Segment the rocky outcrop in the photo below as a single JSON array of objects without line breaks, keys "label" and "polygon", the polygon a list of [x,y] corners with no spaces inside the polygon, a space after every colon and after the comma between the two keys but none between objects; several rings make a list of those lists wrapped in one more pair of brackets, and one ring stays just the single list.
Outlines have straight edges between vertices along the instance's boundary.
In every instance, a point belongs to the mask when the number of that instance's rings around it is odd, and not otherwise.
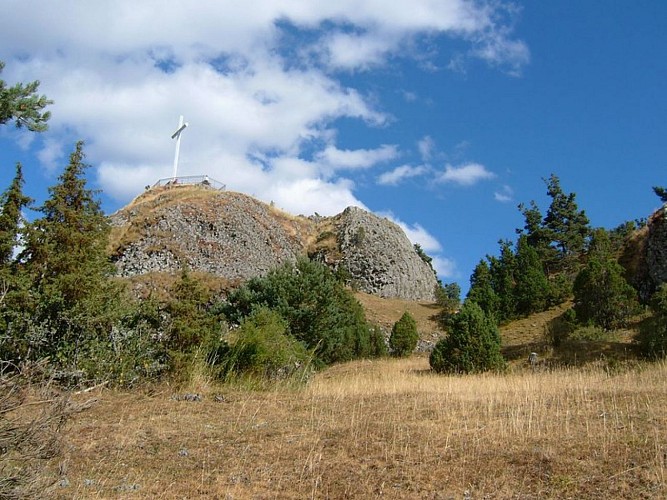
[{"label": "rocky outcrop", "polygon": [[412,300],[433,300],[437,280],[431,267],[421,259],[403,231],[395,223],[356,207],[349,207],[335,219],[337,241],[340,251],[340,265],[348,272],[354,285],[361,290],[381,297],[392,298],[402,298]]},{"label": "rocky outcrop", "polygon": [[111,251],[119,276],[129,277],[158,272],[173,273],[186,266],[191,270],[209,273],[234,283],[265,274],[271,269],[302,256],[319,259],[334,269],[346,273],[353,285],[362,291],[383,297],[428,301],[433,300],[437,280],[430,266],[421,259],[403,231],[395,224],[359,208],[351,207],[335,217],[312,217],[292,216],[248,196],[238,193],[208,189],[198,186],[152,188],[111,217],[112,223]]},{"label": "rocky outcrop", "polygon": [[192,187],[174,189],[191,191],[188,196],[166,190],[158,196],[139,200],[111,217],[119,240],[113,252],[118,274],[125,277],[157,272],[174,272],[186,266],[190,269],[210,273],[233,281],[242,281],[258,276],[287,261],[295,261],[298,256],[304,254],[300,222],[275,215],[270,207],[248,196],[238,193],[203,190]]},{"label": "rocky outcrop", "polygon": [[628,280],[638,290],[640,298],[644,301],[648,300],[652,294],[659,286],[667,281],[667,204],[648,218],[647,225],[630,237],[619,260],[625,269]]},{"label": "rocky outcrop", "polygon": [[660,210],[653,214],[648,223],[649,233],[646,248],[646,256],[648,276],[651,281],[656,287],[663,283],[667,282],[667,205]]}]

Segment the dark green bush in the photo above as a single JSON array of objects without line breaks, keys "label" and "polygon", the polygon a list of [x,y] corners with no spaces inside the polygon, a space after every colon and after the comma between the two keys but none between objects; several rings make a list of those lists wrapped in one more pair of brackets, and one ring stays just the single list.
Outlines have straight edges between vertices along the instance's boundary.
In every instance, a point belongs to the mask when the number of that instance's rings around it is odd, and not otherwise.
[{"label": "dark green bush", "polygon": [[637,339],[640,349],[643,355],[650,358],[663,358],[667,356],[667,284],[663,284],[654,294],[651,299],[650,306],[654,314],[640,325],[640,331]]},{"label": "dark green bush", "polygon": [[287,324],[278,313],[267,308],[263,307],[255,310],[247,317],[243,319],[238,329],[229,335],[229,348],[225,357],[221,360],[222,372],[223,377],[248,375],[270,380],[280,380],[296,376],[303,376],[310,368],[312,355],[302,344],[287,333]]},{"label": "dark green bush", "polygon": [[210,292],[200,281],[186,270],[183,270],[179,280],[172,286],[171,293],[172,299],[166,304],[165,311],[169,319],[167,323],[167,345],[170,350],[185,352],[196,350],[220,337],[222,319],[221,315],[216,313],[211,304],[212,300]]},{"label": "dark green bush", "polygon": [[297,261],[295,265],[287,264],[273,270],[264,277],[251,279],[245,285],[230,293],[222,309],[230,324],[239,324],[257,308],[266,307],[276,312],[286,321],[288,333],[315,352],[317,364],[325,364],[372,356],[374,352],[371,340],[371,331],[367,324],[362,306],[326,266],[303,258]]},{"label": "dark green bush", "polygon": [[370,327],[370,348],[369,357],[382,357],[387,356],[388,352],[387,343],[386,343],[384,334],[380,326],[376,325]]},{"label": "dark green bush", "polygon": [[448,335],[437,343],[430,355],[430,365],[433,370],[439,373],[470,373],[504,369],[505,363],[500,351],[501,341],[498,329],[494,321],[474,302],[466,301],[459,313],[450,317]]},{"label": "dark green bush", "polygon": [[419,338],[416,322],[409,312],[404,312],[401,318],[393,325],[391,335],[389,339],[389,344],[392,354],[397,357],[403,357],[408,356],[413,352],[417,345]]},{"label": "dark green bush", "polygon": [[578,323],[588,323],[606,329],[613,329],[625,326],[628,318],[638,310],[638,304],[635,290],[628,284],[623,276],[623,268],[613,259],[604,257],[592,256],[585,267],[580,271],[575,280],[573,289],[574,293],[574,308]]}]

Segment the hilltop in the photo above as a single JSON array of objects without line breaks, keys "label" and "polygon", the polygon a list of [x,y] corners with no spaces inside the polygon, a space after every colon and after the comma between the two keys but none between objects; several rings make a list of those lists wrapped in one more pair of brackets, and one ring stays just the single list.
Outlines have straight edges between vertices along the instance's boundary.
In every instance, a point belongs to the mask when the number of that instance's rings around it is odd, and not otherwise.
[{"label": "hilltop", "polygon": [[380,297],[433,302],[437,280],[433,269],[419,255],[400,227],[388,220],[356,207],[350,207],[340,214],[330,217],[292,215],[244,194],[196,185],[154,187],[139,196],[128,205],[111,216],[112,230],[109,249],[120,276],[134,279],[143,276],[156,283],[156,274],[172,274],[185,267],[193,271],[209,274],[219,279],[224,287],[234,286],[253,277],[265,275],[270,269],[303,256],[323,262],[344,277],[353,288]]}]

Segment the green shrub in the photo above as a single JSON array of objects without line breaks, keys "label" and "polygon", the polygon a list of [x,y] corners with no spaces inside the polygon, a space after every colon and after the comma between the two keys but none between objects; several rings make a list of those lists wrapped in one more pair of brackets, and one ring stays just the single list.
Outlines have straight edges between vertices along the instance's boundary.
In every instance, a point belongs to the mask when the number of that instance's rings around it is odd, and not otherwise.
[{"label": "green shrub", "polygon": [[210,291],[195,277],[190,274],[188,270],[183,270],[179,279],[171,288],[172,299],[166,304],[165,310],[169,319],[167,326],[167,345],[170,350],[183,352],[198,351],[202,346],[211,343],[213,339],[220,338],[222,318],[215,312],[211,306],[212,301]]},{"label": "green shrub", "polygon": [[576,323],[575,314],[573,309],[568,309],[562,314],[550,320],[545,327],[545,336],[547,341],[554,347],[559,347],[570,335],[576,328]]},{"label": "green shrub", "polygon": [[[79,348],[77,368],[82,371],[86,379],[97,382],[107,381],[116,386],[131,386],[139,382],[158,378],[169,368],[168,359],[164,346],[156,341],[153,331],[143,325],[132,329],[120,325],[115,327],[107,339],[92,338],[85,341]],[[63,352],[61,356],[64,364],[75,357],[73,353]]]},{"label": "green shrub", "polygon": [[430,355],[430,365],[433,370],[439,373],[470,373],[504,369],[505,364],[500,349],[501,341],[498,329],[494,321],[474,302],[466,301],[460,312],[450,318],[448,336],[440,340],[436,345]]},{"label": "green shrub", "polygon": [[595,342],[609,340],[613,337],[612,333],[607,330],[591,325],[587,325],[583,326],[580,326],[576,328],[569,334],[569,340],[589,342]]},{"label": "green shrub", "polygon": [[580,271],[575,280],[573,289],[574,293],[574,308],[578,323],[588,323],[606,329],[612,329],[625,326],[628,318],[637,311],[638,307],[636,292],[626,281],[623,276],[623,269],[617,262],[610,258],[591,256],[585,268]]},{"label": "green shrub", "polygon": [[243,320],[238,328],[230,335],[228,351],[221,361],[222,375],[227,378],[237,376],[251,376],[271,380],[280,380],[292,377],[302,377],[310,368],[311,355],[303,345],[287,333],[287,324],[278,313],[264,307],[256,310]]},{"label": "green shrub", "polygon": [[370,348],[369,357],[382,357],[387,356],[388,352],[387,343],[386,343],[384,334],[380,326],[374,325],[369,329],[370,339]]},{"label": "green shrub", "polygon": [[651,299],[650,306],[654,314],[640,325],[640,331],[637,340],[642,354],[650,358],[663,358],[667,356],[667,284],[663,284],[654,294]]},{"label": "green shrub", "polygon": [[391,335],[389,339],[389,344],[392,354],[397,357],[403,357],[408,356],[413,352],[417,345],[419,338],[416,322],[409,312],[404,312],[401,318],[393,325]]},{"label": "green shrub", "polygon": [[325,265],[302,258],[297,261],[296,265],[286,264],[269,272],[267,276],[249,280],[245,285],[230,293],[222,309],[230,324],[239,324],[257,308],[266,307],[276,312],[286,321],[288,333],[315,352],[317,364],[329,364],[373,355],[371,332],[367,324],[362,306]]}]

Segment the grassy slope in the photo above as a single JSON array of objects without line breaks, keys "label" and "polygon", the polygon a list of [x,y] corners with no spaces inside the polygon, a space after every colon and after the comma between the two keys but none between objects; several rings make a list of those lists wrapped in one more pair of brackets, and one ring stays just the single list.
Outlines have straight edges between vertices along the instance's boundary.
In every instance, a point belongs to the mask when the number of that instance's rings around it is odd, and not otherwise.
[{"label": "grassy slope", "polygon": [[247,392],[226,388],[205,394],[202,402],[175,401],[170,386],[161,386],[152,393],[103,392],[96,407],[76,417],[67,430],[68,450],[64,469],[71,486],[57,490],[66,498],[378,498],[655,498],[667,496],[666,456],[667,450],[667,366],[660,364],[611,376],[599,370],[576,369],[495,376],[446,377],[429,374],[426,358],[346,363],[323,372],[304,390],[277,389],[269,392]]},{"label": "grassy slope", "polygon": [[[188,389],[203,394],[203,402],[177,401],[171,396],[180,390],[165,384],[132,392],[101,391],[97,406],[74,417],[66,432],[67,452],[62,469],[70,485],[56,490],[63,498],[348,498],[647,498],[667,497],[667,364],[639,365],[612,372],[601,365],[533,372],[518,360],[509,374],[451,377],[431,375],[425,356],[403,360],[360,361],[336,366],[320,373],[303,389],[280,388],[262,393],[202,384]],[[417,318],[422,331],[431,331],[432,306],[360,297],[376,322],[392,323],[407,309]],[[504,327],[505,349],[530,349],[539,344],[545,323],[562,312],[558,309]]]}]

